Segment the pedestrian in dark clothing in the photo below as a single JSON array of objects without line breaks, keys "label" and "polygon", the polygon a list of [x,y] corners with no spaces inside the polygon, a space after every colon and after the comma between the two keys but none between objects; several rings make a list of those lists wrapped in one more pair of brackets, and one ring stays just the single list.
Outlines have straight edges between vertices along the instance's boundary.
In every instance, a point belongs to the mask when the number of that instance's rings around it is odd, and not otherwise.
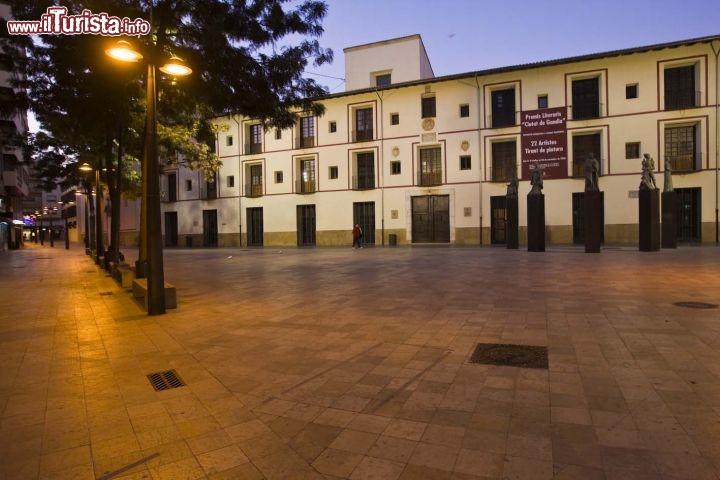
[{"label": "pedestrian in dark clothing", "polygon": [[357,245],[357,248],[362,248],[362,239],[363,235],[362,230],[359,225],[360,224],[355,224],[355,225],[352,231],[353,241],[353,247],[354,249]]}]

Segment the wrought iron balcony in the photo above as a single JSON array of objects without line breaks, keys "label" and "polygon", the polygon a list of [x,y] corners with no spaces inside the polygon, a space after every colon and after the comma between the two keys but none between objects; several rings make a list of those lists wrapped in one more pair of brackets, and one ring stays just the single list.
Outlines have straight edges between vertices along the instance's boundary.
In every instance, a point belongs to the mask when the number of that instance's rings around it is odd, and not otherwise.
[{"label": "wrought iron balcony", "polygon": [[306,181],[300,180],[296,180],[296,187],[295,192],[301,194],[313,193],[316,192],[316,182],[313,180]]},{"label": "wrought iron balcony", "polygon": [[352,130],[352,136],[353,142],[357,142],[370,141],[374,140],[374,135],[373,129],[366,129],[364,130]]},{"label": "wrought iron balcony", "polygon": [[262,153],[262,144],[260,143],[251,143],[245,145],[245,153],[246,155],[257,154]]},{"label": "wrought iron balcony", "polygon": [[367,175],[360,176],[352,176],[352,186],[353,190],[367,190],[374,189],[375,187],[374,177]]},{"label": "wrought iron balcony", "polygon": [[310,148],[315,146],[315,137],[299,137],[294,140],[296,141],[295,142],[296,148]]},{"label": "wrought iron balcony", "polygon": [[263,183],[256,183],[254,184],[245,184],[245,193],[246,197],[259,197],[263,195]]},{"label": "wrought iron balcony", "polygon": [[418,172],[417,183],[420,186],[433,186],[442,184],[442,171],[433,171],[425,173],[421,172]]}]

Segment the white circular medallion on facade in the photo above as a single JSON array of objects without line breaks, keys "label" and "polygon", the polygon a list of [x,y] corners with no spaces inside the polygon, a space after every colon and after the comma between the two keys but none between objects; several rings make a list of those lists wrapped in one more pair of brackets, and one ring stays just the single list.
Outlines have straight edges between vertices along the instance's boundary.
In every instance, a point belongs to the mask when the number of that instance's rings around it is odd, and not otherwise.
[{"label": "white circular medallion on facade", "polygon": [[422,121],[422,128],[426,131],[432,130],[434,128],[435,124],[434,120],[430,118],[428,118]]},{"label": "white circular medallion on facade", "polygon": [[392,149],[392,153],[393,157],[397,157],[399,154],[399,148],[397,147],[393,147]]},{"label": "white circular medallion on facade", "polygon": [[461,142],[461,148],[463,151],[467,151],[469,148],[469,143],[467,140],[463,140],[465,141]]}]

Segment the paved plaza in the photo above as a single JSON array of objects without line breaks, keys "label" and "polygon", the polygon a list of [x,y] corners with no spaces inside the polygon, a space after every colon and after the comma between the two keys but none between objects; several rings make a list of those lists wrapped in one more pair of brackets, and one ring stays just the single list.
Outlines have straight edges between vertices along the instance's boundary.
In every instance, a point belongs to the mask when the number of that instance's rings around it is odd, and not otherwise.
[{"label": "paved plaza", "polygon": [[[706,246],[642,253],[631,247],[605,248],[600,254],[585,254],[582,247],[550,247],[543,254],[500,248],[455,248],[449,247],[166,250],[165,279],[177,286],[178,308],[151,318],[75,244],[68,251],[59,243],[0,253],[0,479],[156,480],[179,479],[441,479],[720,480],[720,310],[679,307],[673,303],[720,304],[720,247]],[[477,343],[547,346],[548,370],[469,363]],[[156,392],[147,375],[172,369],[186,385]]]}]

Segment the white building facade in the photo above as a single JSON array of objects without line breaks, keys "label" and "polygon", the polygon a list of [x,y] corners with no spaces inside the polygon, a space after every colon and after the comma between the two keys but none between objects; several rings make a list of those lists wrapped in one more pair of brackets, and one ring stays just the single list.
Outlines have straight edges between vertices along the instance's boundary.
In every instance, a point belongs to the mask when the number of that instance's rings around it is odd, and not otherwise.
[{"label": "white building facade", "polygon": [[461,245],[505,244],[505,193],[514,174],[519,180],[520,243],[526,241],[526,204],[531,168],[542,168],[544,180],[546,239],[549,244],[583,243],[584,161],[591,152],[600,162],[600,190],[604,192],[603,237],[605,243],[636,243],[638,239],[638,190],[643,152],[655,158],[657,186],[661,189],[667,164],[678,198],[678,241],[694,243],[717,242],[718,176],[718,58],[720,37],[711,37],[435,78],[420,37],[416,35],[345,49],[347,91],[318,99],[326,108],[323,116],[300,113],[295,127],[283,130],[265,128],[259,121],[237,115],[214,119],[226,128],[217,137],[217,152],[223,163],[214,183],[205,182],[200,173],[180,169],[165,171],[161,181],[165,246],[301,246],[350,245],[353,224],[362,225],[365,243],[380,245],[438,243]]}]

